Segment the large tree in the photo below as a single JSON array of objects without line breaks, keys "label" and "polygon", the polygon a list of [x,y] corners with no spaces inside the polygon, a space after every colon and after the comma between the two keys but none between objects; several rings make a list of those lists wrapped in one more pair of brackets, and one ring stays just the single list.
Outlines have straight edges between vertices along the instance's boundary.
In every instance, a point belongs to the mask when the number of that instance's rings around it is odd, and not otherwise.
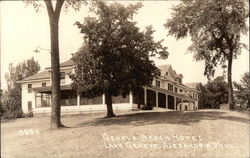
[{"label": "large tree", "polygon": [[[250,108],[250,74],[249,72],[245,72],[247,73],[244,73],[240,82],[241,83],[234,82],[235,91],[235,95],[237,99],[237,101],[235,101],[241,105],[241,106],[246,108]],[[245,104],[247,105],[244,105]]]},{"label": "large tree", "polygon": [[108,4],[102,1],[95,1],[90,9],[91,12],[95,14],[95,16],[85,18],[83,23],[77,22],[76,23],[84,37],[84,43],[82,47],[72,58],[76,66],[75,69],[75,73],[71,75],[72,81],[73,79],[72,87],[79,92],[84,92],[86,97],[92,97],[105,94],[105,98],[107,107],[107,117],[111,117],[115,116],[112,107],[112,96],[116,96],[120,94],[125,96],[131,92],[137,93],[142,86],[149,86],[154,77],[159,76],[159,70],[149,58],[151,56],[156,56],[162,58],[167,58],[168,55],[167,48],[162,46],[161,41],[157,42],[153,41],[153,30],[151,26],[146,27],[144,31],[140,31],[136,24],[132,19],[134,15],[142,5],[139,3],[135,5],[129,5],[126,7],[118,3],[114,3]]},{"label": "large tree", "polygon": [[[58,128],[63,126],[61,122],[61,116],[60,93],[60,69],[59,50],[59,21],[61,10],[65,2],[65,8],[71,7],[76,10],[79,10],[82,3],[86,3],[85,2],[84,0],[53,0],[55,1],[49,0],[44,0],[49,18],[50,31],[51,49],[51,78],[52,96],[51,103],[52,101],[51,120],[51,128],[53,129]],[[35,9],[39,10],[41,4],[37,2],[39,1],[33,0],[25,0],[23,1],[29,5],[33,5]],[[54,2],[54,7],[53,5]]]},{"label": "large tree", "polygon": [[16,81],[19,81],[23,79],[33,75],[40,71],[40,66],[38,62],[34,60],[33,56],[32,58],[24,61],[20,63],[15,66],[11,63],[9,66],[9,71],[5,76],[7,83],[7,91],[4,92],[3,97],[3,109],[5,113],[5,117],[12,118],[22,117],[21,98],[21,85]]},{"label": "large tree", "polygon": [[190,46],[189,50],[194,53],[194,57],[197,61],[204,60],[205,62],[205,70],[204,75],[207,75],[209,77],[213,76],[217,65],[225,65],[227,61],[227,76],[229,96],[229,108],[232,109],[234,108],[233,94],[232,81],[232,67],[233,61],[239,54],[241,50],[242,46],[246,46],[240,42],[240,38],[242,34],[246,34],[248,29],[246,23],[248,16],[248,5],[246,0],[182,0],[180,4],[174,7],[173,10],[172,18],[167,21],[165,27],[169,29],[169,34],[174,35],[177,39],[184,38],[190,35],[192,41],[192,45]]},{"label": "large tree", "polygon": [[199,100],[199,103],[202,108],[219,108],[221,104],[224,104],[228,102],[228,85],[225,81],[223,76],[218,76],[220,77],[217,77],[213,80],[212,81],[208,81],[208,83],[203,86],[202,85],[200,98]]}]

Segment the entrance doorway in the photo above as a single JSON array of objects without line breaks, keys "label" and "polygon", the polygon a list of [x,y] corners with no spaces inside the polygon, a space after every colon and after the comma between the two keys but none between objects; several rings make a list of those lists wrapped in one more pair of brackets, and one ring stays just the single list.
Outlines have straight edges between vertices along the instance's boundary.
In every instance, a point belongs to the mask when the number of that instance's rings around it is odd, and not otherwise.
[{"label": "entrance doorway", "polygon": [[174,111],[174,97],[170,95],[168,95],[168,107],[169,109],[173,109]]},{"label": "entrance doorway", "polygon": [[147,106],[154,106],[155,108],[156,104],[156,92],[151,90],[147,90]]},{"label": "entrance doorway", "polygon": [[166,95],[162,93],[158,93],[158,106],[162,108],[166,108]]}]

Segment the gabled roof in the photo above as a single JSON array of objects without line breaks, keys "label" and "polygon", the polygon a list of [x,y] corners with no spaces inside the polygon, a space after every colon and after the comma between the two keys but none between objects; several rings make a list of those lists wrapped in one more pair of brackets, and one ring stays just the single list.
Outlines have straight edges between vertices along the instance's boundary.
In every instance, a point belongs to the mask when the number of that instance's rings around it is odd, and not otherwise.
[{"label": "gabled roof", "polygon": [[[70,59],[66,61],[61,63],[60,66],[61,67],[67,67],[75,65],[74,64],[74,62]],[[51,69],[51,67],[47,67],[49,68],[45,68],[47,69]]]},{"label": "gabled roof", "polygon": [[20,81],[38,80],[39,79],[49,79],[50,77],[50,72],[45,70],[45,71],[38,72],[37,74],[30,76]]},{"label": "gabled roof", "polygon": [[60,64],[60,67],[71,66],[75,65],[74,64],[74,62],[70,59]]},{"label": "gabled roof", "polygon": [[170,69],[172,74],[173,74],[174,78],[180,77],[178,78],[183,78],[183,75],[181,74],[177,74],[175,70],[173,69],[171,65],[161,65],[157,67],[161,70],[161,76],[164,76],[166,72],[170,72]]},{"label": "gabled roof", "polygon": [[156,66],[162,71],[168,71],[168,69],[172,66],[170,65],[159,65],[161,66]]},{"label": "gabled roof", "polygon": [[[52,69],[50,68],[51,67],[45,69],[45,70],[38,73],[22,80],[17,82],[21,83],[26,81],[35,80],[48,79],[50,78],[50,74],[51,74],[48,69]],[[66,67],[73,66],[74,64],[72,60],[70,59],[66,61],[61,63],[60,66],[61,67]]]},{"label": "gabled roof", "polygon": [[184,83],[184,85],[190,88],[200,90],[200,87],[201,83],[199,82],[193,82],[189,83]]}]

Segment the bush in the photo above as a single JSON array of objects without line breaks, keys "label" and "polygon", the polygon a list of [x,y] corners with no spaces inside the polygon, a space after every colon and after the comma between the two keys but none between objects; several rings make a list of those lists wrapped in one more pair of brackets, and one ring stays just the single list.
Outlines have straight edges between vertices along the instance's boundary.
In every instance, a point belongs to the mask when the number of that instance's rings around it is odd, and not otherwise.
[{"label": "bush", "polygon": [[147,105],[148,106],[144,106],[140,109],[145,110],[153,110],[153,106]]},{"label": "bush", "polygon": [[8,111],[3,114],[3,118],[7,119],[11,119],[20,118],[24,115],[23,114],[22,110],[16,110],[12,111]]},{"label": "bush", "polygon": [[33,112],[29,112],[28,114],[24,113],[22,115],[23,118],[32,117],[33,117]]},{"label": "bush", "polygon": [[250,111],[249,105],[246,103],[242,104],[243,105],[240,104],[239,106],[235,106],[235,110],[244,112],[245,111]]}]

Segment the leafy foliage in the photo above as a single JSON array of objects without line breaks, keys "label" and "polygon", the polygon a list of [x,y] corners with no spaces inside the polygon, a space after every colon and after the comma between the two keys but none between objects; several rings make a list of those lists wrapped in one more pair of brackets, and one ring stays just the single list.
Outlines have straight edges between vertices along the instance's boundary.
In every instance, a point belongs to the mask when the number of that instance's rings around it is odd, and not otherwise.
[{"label": "leafy foliage", "polygon": [[22,116],[21,99],[21,85],[16,82],[18,81],[33,75],[37,73],[40,69],[40,66],[38,62],[34,60],[33,56],[31,59],[23,61],[15,66],[13,66],[12,62],[9,66],[9,73],[6,74],[7,87],[7,91],[4,92],[3,97],[3,103],[4,116],[7,118],[15,118],[20,117]]},{"label": "leafy foliage", "polygon": [[180,4],[173,8],[173,12],[172,17],[164,26],[169,29],[169,35],[173,35],[178,39],[187,37],[189,35],[191,36],[192,44],[188,50],[194,53],[194,58],[198,61],[202,60],[205,61],[205,69],[204,74],[209,78],[214,75],[216,66],[220,65],[225,68],[225,62],[228,62],[227,68],[228,68],[227,74],[228,78],[229,102],[230,109],[233,109],[233,96],[232,81],[231,77],[232,73],[232,60],[238,56],[242,48],[243,47],[247,48],[245,44],[240,43],[241,34],[246,34],[248,30],[247,26],[246,21],[249,15],[247,1],[245,0],[225,0],[221,1],[215,0],[183,0]]},{"label": "leafy foliage", "polygon": [[76,65],[75,70],[75,74],[70,75],[73,80],[72,87],[79,92],[84,91],[87,97],[91,97],[103,94],[103,93],[115,96],[121,94],[124,96],[131,91],[134,92],[138,91],[140,87],[147,85],[149,86],[154,77],[159,75],[159,70],[149,58],[151,56],[156,56],[165,59],[168,55],[167,48],[162,46],[161,41],[157,42],[153,41],[153,33],[154,31],[151,26],[146,27],[144,31],[140,31],[136,24],[132,19],[134,15],[142,5],[139,3],[135,5],[129,5],[126,7],[118,3],[107,4],[101,1],[95,1],[92,5],[90,11],[96,15],[95,17],[89,17],[85,18],[83,23],[76,22],[76,24],[84,36],[84,43],[81,49],[77,53],[73,55],[72,59]]},{"label": "leafy foliage", "polygon": [[[86,4],[88,3],[84,0],[59,0],[63,3],[61,4],[64,4],[64,8],[66,11],[70,8],[72,8],[77,11],[79,11],[81,7],[81,5]],[[34,7],[35,10],[36,8],[36,12],[40,11],[40,10],[42,7],[41,3],[38,2],[40,1],[34,0],[23,0],[23,1],[26,5],[26,6],[30,5]]]},{"label": "leafy foliage", "polygon": [[212,0],[208,1],[204,0],[184,0],[182,3],[174,8],[173,18],[168,21],[165,25],[169,30],[169,35],[174,35],[177,39],[186,37],[190,35],[193,43],[189,49],[192,52],[194,52],[194,57],[197,61],[201,60],[205,60],[206,65],[204,74],[209,77],[214,75],[214,68],[219,64],[224,65],[225,60],[227,60],[232,57],[236,57],[240,52],[241,49],[244,44],[240,43],[240,37],[241,33],[246,34],[248,29],[246,24],[246,20],[248,17],[247,2],[243,0],[226,0],[222,1]]},{"label": "leafy foliage", "polygon": [[[60,100],[61,96],[60,85],[60,79],[59,48],[59,33],[58,28],[61,11],[64,5],[65,10],[68,10],[69,7],[71,7],[75,10],[79,10],[82,4],[86,4],[86,0],[57,0],[52,2],[52,0],[44,0],[46,7],[49,19],[50,29],[51,51],[51,63],[51,75],[52,97],[51,101],[52,105],[51,112],[51,124],[50,124],[52,129],[56,129],[64,126],[61,122],[61,105]],[[28,5],[32,5],[38,12],[41,7],[41,5],[38,1],[34,0],[24,0],[24,2]]]},{"label": "leafy foliage", "polygon": [[236,101],[236,102],[242,106],[244,106],[244,104],[246,104],[245,108],[250,108],[250,79],[250,73],[248,72],[244,73],[243,75],[240,83],[234,82],[235,91]]},{"label": "leafy foliage", "polygon": [[202,86],[201,87],[201,93],[200,100],[199,104],[203,107],[201,108],[219,108],[220,106],[220,104],[224,104],[228,102],[228,91],[227,84],[222,76],[220,76],[209,82],[206,85]]}]

